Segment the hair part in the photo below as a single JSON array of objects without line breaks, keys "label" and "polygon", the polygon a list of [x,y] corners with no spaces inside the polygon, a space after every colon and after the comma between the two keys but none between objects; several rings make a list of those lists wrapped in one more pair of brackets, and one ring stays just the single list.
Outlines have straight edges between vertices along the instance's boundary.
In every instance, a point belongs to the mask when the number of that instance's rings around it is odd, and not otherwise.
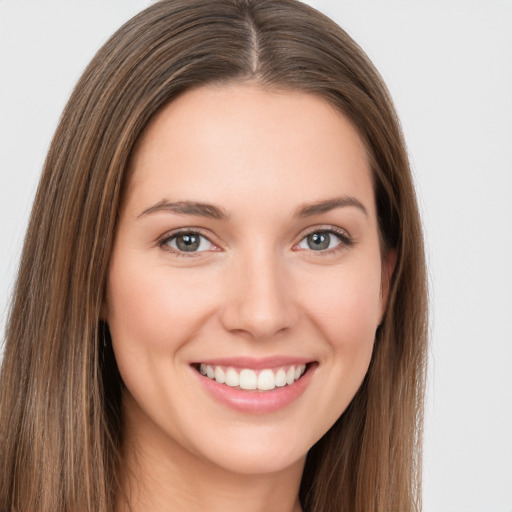
[{"label": "hair part", "polygon": [[252,82],[271,89],[296,90],[318,95],[332,104],[353,123],[365,143],[371,163],[382,246],[397,249],[397,261],[389,292],[387,311],[377,333],[371,364],[362,386],[345,412],[309,453],[299,494],[306,512],[420,511],[421,505],[421,443],[427,338],[427,289],[421,226],[404,142],[393,104],[378,73],[357,44],[331,20],[310,7],[293,0],[164,0],[151,6],[121,27],[96,55],[80,79],[64,111],[47,156],[27,232],[6,333],[5,352],[0,379],[0,509],[8,511],[65,511],[112,512],[118,491],[118,467],[122,459],[121,382],[110,343],[108,327],[100,320],[110,255],[133,146],[154,114],[185,90],[210,84]]}]

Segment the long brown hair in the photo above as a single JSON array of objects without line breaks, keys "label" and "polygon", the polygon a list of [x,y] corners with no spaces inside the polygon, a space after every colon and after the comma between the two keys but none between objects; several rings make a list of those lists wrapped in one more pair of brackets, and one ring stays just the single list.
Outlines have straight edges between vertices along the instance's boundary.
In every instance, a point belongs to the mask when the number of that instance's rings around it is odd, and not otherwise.
[{"label": "long brown hair", "polygon": [[186,89],[210,83],[251,81],[265,87],[305,91],[321,96],[352,120],[366,145],[372,165],[376,201],[383,245],[398,250],[385,317],[377,332],[374,351],[368,374],[348,409],[308,454],[300,492],[302,507],[309,512],[367,512],[416,511],[421,509],[421,441],[427,333],[427,294],[421,226],[404,142],[392,102],[379,75],[357,44],[333,22],[310,7],[293,0],[164,0],[143,11],[119,29],[97,54],[80,79],[64,111],[47,156],[29,224],[7,328],[0,387],[0,510],[24,512],[111,512],[114,506],[122,433],[120,414],[121,381],[112,353],[107,326],[99,321],[117,216],[131,152],[141,132],[158,109]]}]

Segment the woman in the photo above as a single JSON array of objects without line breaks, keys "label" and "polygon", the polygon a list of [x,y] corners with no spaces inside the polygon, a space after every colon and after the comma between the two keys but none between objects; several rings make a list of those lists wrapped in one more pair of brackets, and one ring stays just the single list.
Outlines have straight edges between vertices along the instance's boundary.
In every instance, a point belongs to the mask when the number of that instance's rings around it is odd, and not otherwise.
[{"label": "woman", "polygon": [[374,511],[420,510],[420,441],[426,349],[426,285],[421,230],[404,144],[393,107],[380,77],[356,44],[329,19],[297,1],[217,0],[213,2],[169,0],[157,3],[125,24],[97,54],[74,89],[51,145],[33,209],[8,326],[1,380],[1,438],[0,508],[10,511],[228,510],[243,505],[247,510]]}]

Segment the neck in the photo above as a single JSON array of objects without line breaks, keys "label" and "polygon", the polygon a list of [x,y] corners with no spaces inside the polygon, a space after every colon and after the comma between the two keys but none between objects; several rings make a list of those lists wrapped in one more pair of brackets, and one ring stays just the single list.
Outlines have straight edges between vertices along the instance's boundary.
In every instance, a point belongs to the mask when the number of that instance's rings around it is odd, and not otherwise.
[{"label": "neck", "polygon": [[125,413],[125,430],[123,454],[123,468],[120,476],[121,486],[116,505],[115,512],[168,512],[178,510],[182,512],[240,512],[301,512],[298,494],[305,458],[282,470],[266,474],[240,474],[218,466],[196,454],[192,453],[161,432],[157,426],[149,421],[142,424],[136,421],[137,429],[131,428],[130,415]]}]

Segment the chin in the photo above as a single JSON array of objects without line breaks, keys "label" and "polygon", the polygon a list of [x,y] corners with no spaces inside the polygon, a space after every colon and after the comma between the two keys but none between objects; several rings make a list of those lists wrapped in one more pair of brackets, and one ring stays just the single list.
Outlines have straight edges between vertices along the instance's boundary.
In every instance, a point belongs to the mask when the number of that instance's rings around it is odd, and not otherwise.
[{"label": "chin", "polygon": [[203,459],[216,466],[232,473],[243,475],[257,475],[280,472],[295,465],[302,468],[308,451],[317,439],[305,439],[304,432],[277,432],[265,427],[260,429],[251,429],[245,432],[231,432],[225,436],[211,436],[216,440],[202,447],[197,446],[200,455]]},{"label": "chin", "polygon": [[307,451],[294,454],[289,453],[283,454],[275,453],[269,453],[265,449],[255,454],[253,449],[246,452],[237,449],[222,453],[215,459],[210,461],[217,467],[234,474],[243,475],[260,475],[276,473],[286,470],[295,465],[302,468],[304,463]]}]

